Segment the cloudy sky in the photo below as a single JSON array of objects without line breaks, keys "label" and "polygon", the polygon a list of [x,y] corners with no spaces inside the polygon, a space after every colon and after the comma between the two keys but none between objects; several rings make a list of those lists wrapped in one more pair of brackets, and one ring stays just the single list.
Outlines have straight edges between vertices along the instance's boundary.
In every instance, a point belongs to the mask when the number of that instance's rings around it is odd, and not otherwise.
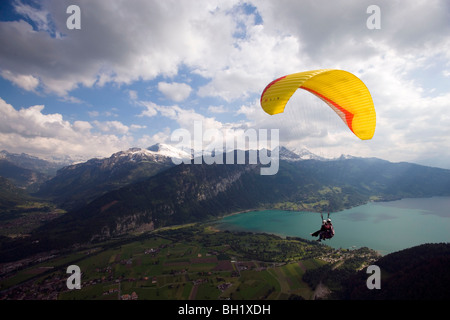
[{"label": "cloudy sky", "polygon": [[[256,0],[252,1],[184,0],[95,0],[13,0],[0,2],[0,149],[16,153],[22,152],[45,158],[69,156],[76,160],[107,156],[130,147],[148,147],[155,143],[171,143],[171,135],[177,128],[192,130],[194,121],[200,121],[204,129],[231,130],[236,133],[259,129],[279,129],[281,145],[299,149],[304,147],[322,155],[347,154],[450,168],[450,2],[446,0],[407,1],[347,0],[331,1],[309,0]],[[259,103],[260,94],[270,81],[286,74],[323,68],[342,69],[355,74],[366,84],[372,95],[377,114],[377,126],[374,139],[360,142],[327,106],[306,91],[297,91],[283,114],[270,116],[263,112]],[[70,4],[80,7],[79,29],[69,29],[73,11],[66,12]],[[379,29],[368,28],[375,12],[367,9],[372,5],[379,7]]]}]

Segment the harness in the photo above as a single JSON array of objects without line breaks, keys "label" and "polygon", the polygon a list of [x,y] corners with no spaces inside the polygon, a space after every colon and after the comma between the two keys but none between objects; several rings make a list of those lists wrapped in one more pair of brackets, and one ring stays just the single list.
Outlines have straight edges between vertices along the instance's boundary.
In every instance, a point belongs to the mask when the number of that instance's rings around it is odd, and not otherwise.
[{"label": "harness", "polygon": [[[322,227],[326,230],[321,231],[320,234],[320,238],[323,239],[331,239],[334,235],[335,234],[333,226],[331,223],[327,223]],[[321,217],[323,221],[323,215],[321,212]],[[328,219],[330,215],[330,213],[329,212],[327,218]]]}]

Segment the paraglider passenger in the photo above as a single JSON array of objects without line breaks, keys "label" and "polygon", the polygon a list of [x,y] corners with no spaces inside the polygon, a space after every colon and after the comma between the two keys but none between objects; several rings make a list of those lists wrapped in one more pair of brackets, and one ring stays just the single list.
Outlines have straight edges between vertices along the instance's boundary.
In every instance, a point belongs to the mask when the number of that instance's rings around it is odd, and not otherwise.
[{"label": "paraglider passenger", "polygon": [[327,220],[323,220],[322,224],[321,229],[313,233],[310,234],[313,236],[319,236],[319,239],[316,241],[323,241],[321,240],[331,239],[334,235],[335,234],[333,224],[332,226],[331,220],[329,217]]},{"label": "paraglider passenger", "polygon": [[[317,231],[313,233],[310,234],[315,237],[320,235],[322,232],[326,231],[326,226],[327,222],[328,221],[324,220],[323,219],[321,228]],[[316,241],[320,241],[320,237],[319,239]]]}]

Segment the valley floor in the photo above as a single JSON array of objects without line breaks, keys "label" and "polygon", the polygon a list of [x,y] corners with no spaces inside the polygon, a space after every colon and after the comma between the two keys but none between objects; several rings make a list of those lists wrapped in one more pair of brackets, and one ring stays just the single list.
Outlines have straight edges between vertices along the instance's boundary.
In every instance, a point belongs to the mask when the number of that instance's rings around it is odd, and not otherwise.
[{"label": "valley floor", "polygon": [[[283,238],[266,234],[219,232],[206,225],[190,225],[142,234],[134,238],[112,241],[67,254],[55,253],[44,255],[25,261],[1,265],[0,299],[20,300],[25,299],[42,300],[46,299],[75,300],[209,300],[227,299],[236,300],[261,299],[274,300],[326,298],[331,289],[322,284],[316,285],[303,281],[303,275],[309,270],[313,270],[329,264],[357,261],[357,266],[362,267],[377,258],[376,253],[369,250],[363,251],[335,250],[323,245],[296,238]],[[70,275],[65,271],[68,265],[79,265],[81,272],[81,290],[68,290],[66,281]]]}]

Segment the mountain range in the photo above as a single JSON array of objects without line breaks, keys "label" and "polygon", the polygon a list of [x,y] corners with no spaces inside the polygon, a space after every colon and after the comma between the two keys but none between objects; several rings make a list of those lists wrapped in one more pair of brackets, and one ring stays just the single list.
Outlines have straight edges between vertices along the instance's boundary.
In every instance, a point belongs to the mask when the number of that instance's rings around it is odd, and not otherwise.
[{"label": "mountain range", "polygon": [[47,180],[56,173],[57,166],[51,163],[41,159],[23,154],[19,155],[9,153],[4,150],[0,152],[0,176],[8,179],[16,186],[23,189],[27,189],[29,191],[36,191],[43,182]]},{"label": "mountain range", "polygon": [[65,158],[67,159],[61,160],[62,159],[51,161],[45,160],[40,158],[23,153],[19,154],[14,153],[10,153],[3,149],[0,153],[0,160],[10,162],[21,168],[30,170],[44,174],[48,176],[53,176],[56,174],[57,170],[64,166],[68,165],[72,163],[69,159],[70,157]]},{"label": "mountain range", "polygon": [[180,156],[174,149],[164,145],[155,145],[148,149],[132,148],[126,151],[122,151],[115,153],[108,158],[98,159],[92,159],[85,162],[64,167],[57,171],[56,176],[42,184],[39,190],[35,195],[38,197],[42,197],[53,201],[66,209],[71,209],[79,207],[88,203],[106,192],[143,180],[174,165],[170,158]]},{"label": "mountain range", "polygon": [[[280,159],[278,174],[265,176],[260,174],[261,164],[196,164],[194,160],[189,164],[173,165],[172,157],[186,157],[186,153],[181,154],[173,148],[159,144],[146,149],[135,148],[115,153],[108,158],[94,159],[64,167],[58,170],[55,176],[40,184],[40,188],[32,196],[54,202],[66,209],[67,213],[45,224],[33,232],[29,239],[3,242],[2,258],[16,255],[19,245],[23,253],[56,248],[64,248],[75,244],[105,240],[132,232],[150,230],[170,225],[201,221],[239,211],[268,208],[315,211],[337,211],[374,200],[390,200],[408,197],[450,196],[450,170],[427,167],[409,163],[394,163],[374,158],[343,157],[330,160],[319,159],[309,152],[293,152],[283,147],[279,149]],[[231,156],[237,157],[235,150]]]}]

